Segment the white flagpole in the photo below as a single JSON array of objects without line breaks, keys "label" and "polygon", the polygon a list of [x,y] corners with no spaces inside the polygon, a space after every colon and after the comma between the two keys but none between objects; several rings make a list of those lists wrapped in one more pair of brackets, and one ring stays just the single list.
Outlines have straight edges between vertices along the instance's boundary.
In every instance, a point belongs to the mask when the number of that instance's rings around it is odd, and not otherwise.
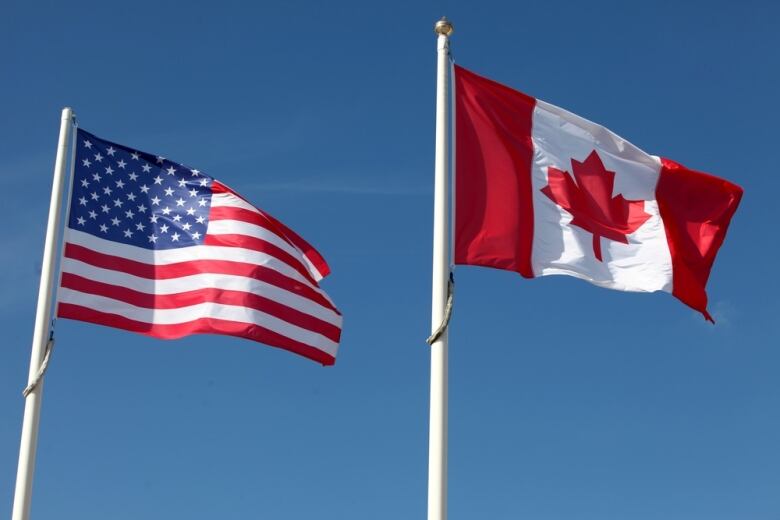
[{"label": "white flagpole", "polygon": [[[437,37],[437,85],[434,207],[433,242],[432,305],[432,331],[436,331],[443,322],[448,294],[449,266],[448,191],[448,76],[449,72],[448,39],[453,30],[453,25],[443,17],[435,26]],[[448,388],[448,337],[446,328],[435,342],[431,344],[430,412],[429,435],[428,520],[447,520],[447,430]]]},{"label": "white flagpole", "polygon": [[[43,258],[33,339],[28,383],[32,383],[36,378],[45,354],[49,331],[53,298],[53,283],[55,276],[57,243],[63,194],[69,138],[72,127],[73,115],[72,109],[66,107],[62,111],[59,139],[55,162],[53,180]],[[12,518],[14,520],[28,520],[30,515],[31,498],[43,385],[42,378],[26,397]]]}]

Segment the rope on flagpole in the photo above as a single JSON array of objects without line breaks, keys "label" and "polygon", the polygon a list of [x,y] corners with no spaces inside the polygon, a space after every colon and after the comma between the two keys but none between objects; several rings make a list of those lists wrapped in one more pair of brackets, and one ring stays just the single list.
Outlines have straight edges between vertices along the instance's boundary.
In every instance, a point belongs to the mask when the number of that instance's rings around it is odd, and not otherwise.
[{"label": "rope on flagpole", "polygon": [[49,339],[46,346],[43,360],[33,381],[29,383],[22,393],[25,399],[40,383],[47,370],[55,342],[54,337],[54,333],[53,329],[50,333]]},{"label": "rope on flagpole", "polygon": [[439,326],[426,340],[427,344],[431,345],[438,340],[447,329],[451,318],[453,308],[454,294],[454,276],[452,271],[450,271],[449,276],[447,290],[447,300],[444,312],[444,316],[442,322]]}]

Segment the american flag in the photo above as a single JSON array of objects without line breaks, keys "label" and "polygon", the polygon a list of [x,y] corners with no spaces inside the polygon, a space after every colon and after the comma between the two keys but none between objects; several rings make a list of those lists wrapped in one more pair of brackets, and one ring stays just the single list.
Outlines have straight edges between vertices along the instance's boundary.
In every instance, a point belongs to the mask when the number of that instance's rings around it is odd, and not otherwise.
[{"label": "american flag", "polygon": [[58,301],[58,316],[124,329],[160,338],[175,338],[198,333],[224,334],[250,339],[285,349],[330,366],[335,361],[343,317],[326,294],[319,288],[318,281],[329,273],[328,265],[315,249],[287,227],[205,173],[157,156],[98,138],[78,128],[76,138],[75,162]]}]

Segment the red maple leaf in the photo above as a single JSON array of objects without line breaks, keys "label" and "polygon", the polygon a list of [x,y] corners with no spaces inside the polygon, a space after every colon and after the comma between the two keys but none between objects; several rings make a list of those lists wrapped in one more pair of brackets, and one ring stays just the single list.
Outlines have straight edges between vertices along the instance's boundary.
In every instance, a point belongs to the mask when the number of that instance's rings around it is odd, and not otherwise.
[{"label": "red maple leaf", "polygon": [[602,262],[601,237],[627,244],[627,235],[635,231],[651,217],[644,210],[644,200],[626,200],[622,195],[612,196],[615,172],[607,170],[595,149],[583,162],[571,160],[575,180],[568,173],[548,166],[548,185],[541,190],[544,194],[574,217],[571,223],[593,234],[593,250],[597,259]]}]

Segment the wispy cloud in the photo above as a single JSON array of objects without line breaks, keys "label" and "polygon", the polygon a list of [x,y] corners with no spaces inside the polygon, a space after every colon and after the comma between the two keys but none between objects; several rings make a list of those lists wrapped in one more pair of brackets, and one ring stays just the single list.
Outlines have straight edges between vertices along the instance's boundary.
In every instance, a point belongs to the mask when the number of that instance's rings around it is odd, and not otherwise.
[{"label": "wispy cloud", "polygon": [[419,185],[405,185],[394,182],[381,183],[374,180],[368,182],[364,179],[349,179],[334,177],[330,177],[323,175],[316,178],[303,178],[280,181],[256,182],[245,186],[250,189],[261,191],[305,193],[334,193],[350,195],[422,195],[431,193],[431,186]]},{"label": "wispy cloud", "polygon": [[4,210],[12,216],[4,232],[3,246],[0,250],[0,262],[3,266],[0,282],[4,288],[0,295],[0,311],[4,312],[13,308],[29,308],[34,304],[40,272],[45,229],[50,196],[55,150],[40,149],[21,154],[3,156],[0,162],[0,177],[9,191],[13,193],[13,197],[6,198]]},{"label": "wispy cloud", "polygon": [[48,152],[41,150],[25,155],[4,156],[2,161],[0,161],[0,175],[6,187],[33,186],[46,183],[50,186],[52,177],[55,155],[56,150],[53,149]]},{"label": "wispy cloud", "polygon": [[708,309],[715,322],[715,326],[711,323],[703,319],[701,315],[698,311],[691,311],[690,315],[695,322],[701,327],[711,333],[717,333],[721,331],[725,328],[733,327],[739,316],[739,311],[729,300],[720,300],[708,303]]},{"label": "wispy cloud", "polygon": [[4,246],[0,251],[0,262],[4,266],[3,273],[0,278],[4,291],[0,292],[0,310],[4,311],[12,307],[29,306],[35,301],[38,280],[40,276],[41,260],[44,238],[43,221],[37,225],[29,224],[21,227],[15,232],[8,233],[4,238]]},{"label": "wispy cloud", "polygon": [[711,306],[710,311],[716,323],[716,324],[727,327],[732,326],[735,320],[738,316],[738,310],[730,301],[724,300],[715,301]]}]

